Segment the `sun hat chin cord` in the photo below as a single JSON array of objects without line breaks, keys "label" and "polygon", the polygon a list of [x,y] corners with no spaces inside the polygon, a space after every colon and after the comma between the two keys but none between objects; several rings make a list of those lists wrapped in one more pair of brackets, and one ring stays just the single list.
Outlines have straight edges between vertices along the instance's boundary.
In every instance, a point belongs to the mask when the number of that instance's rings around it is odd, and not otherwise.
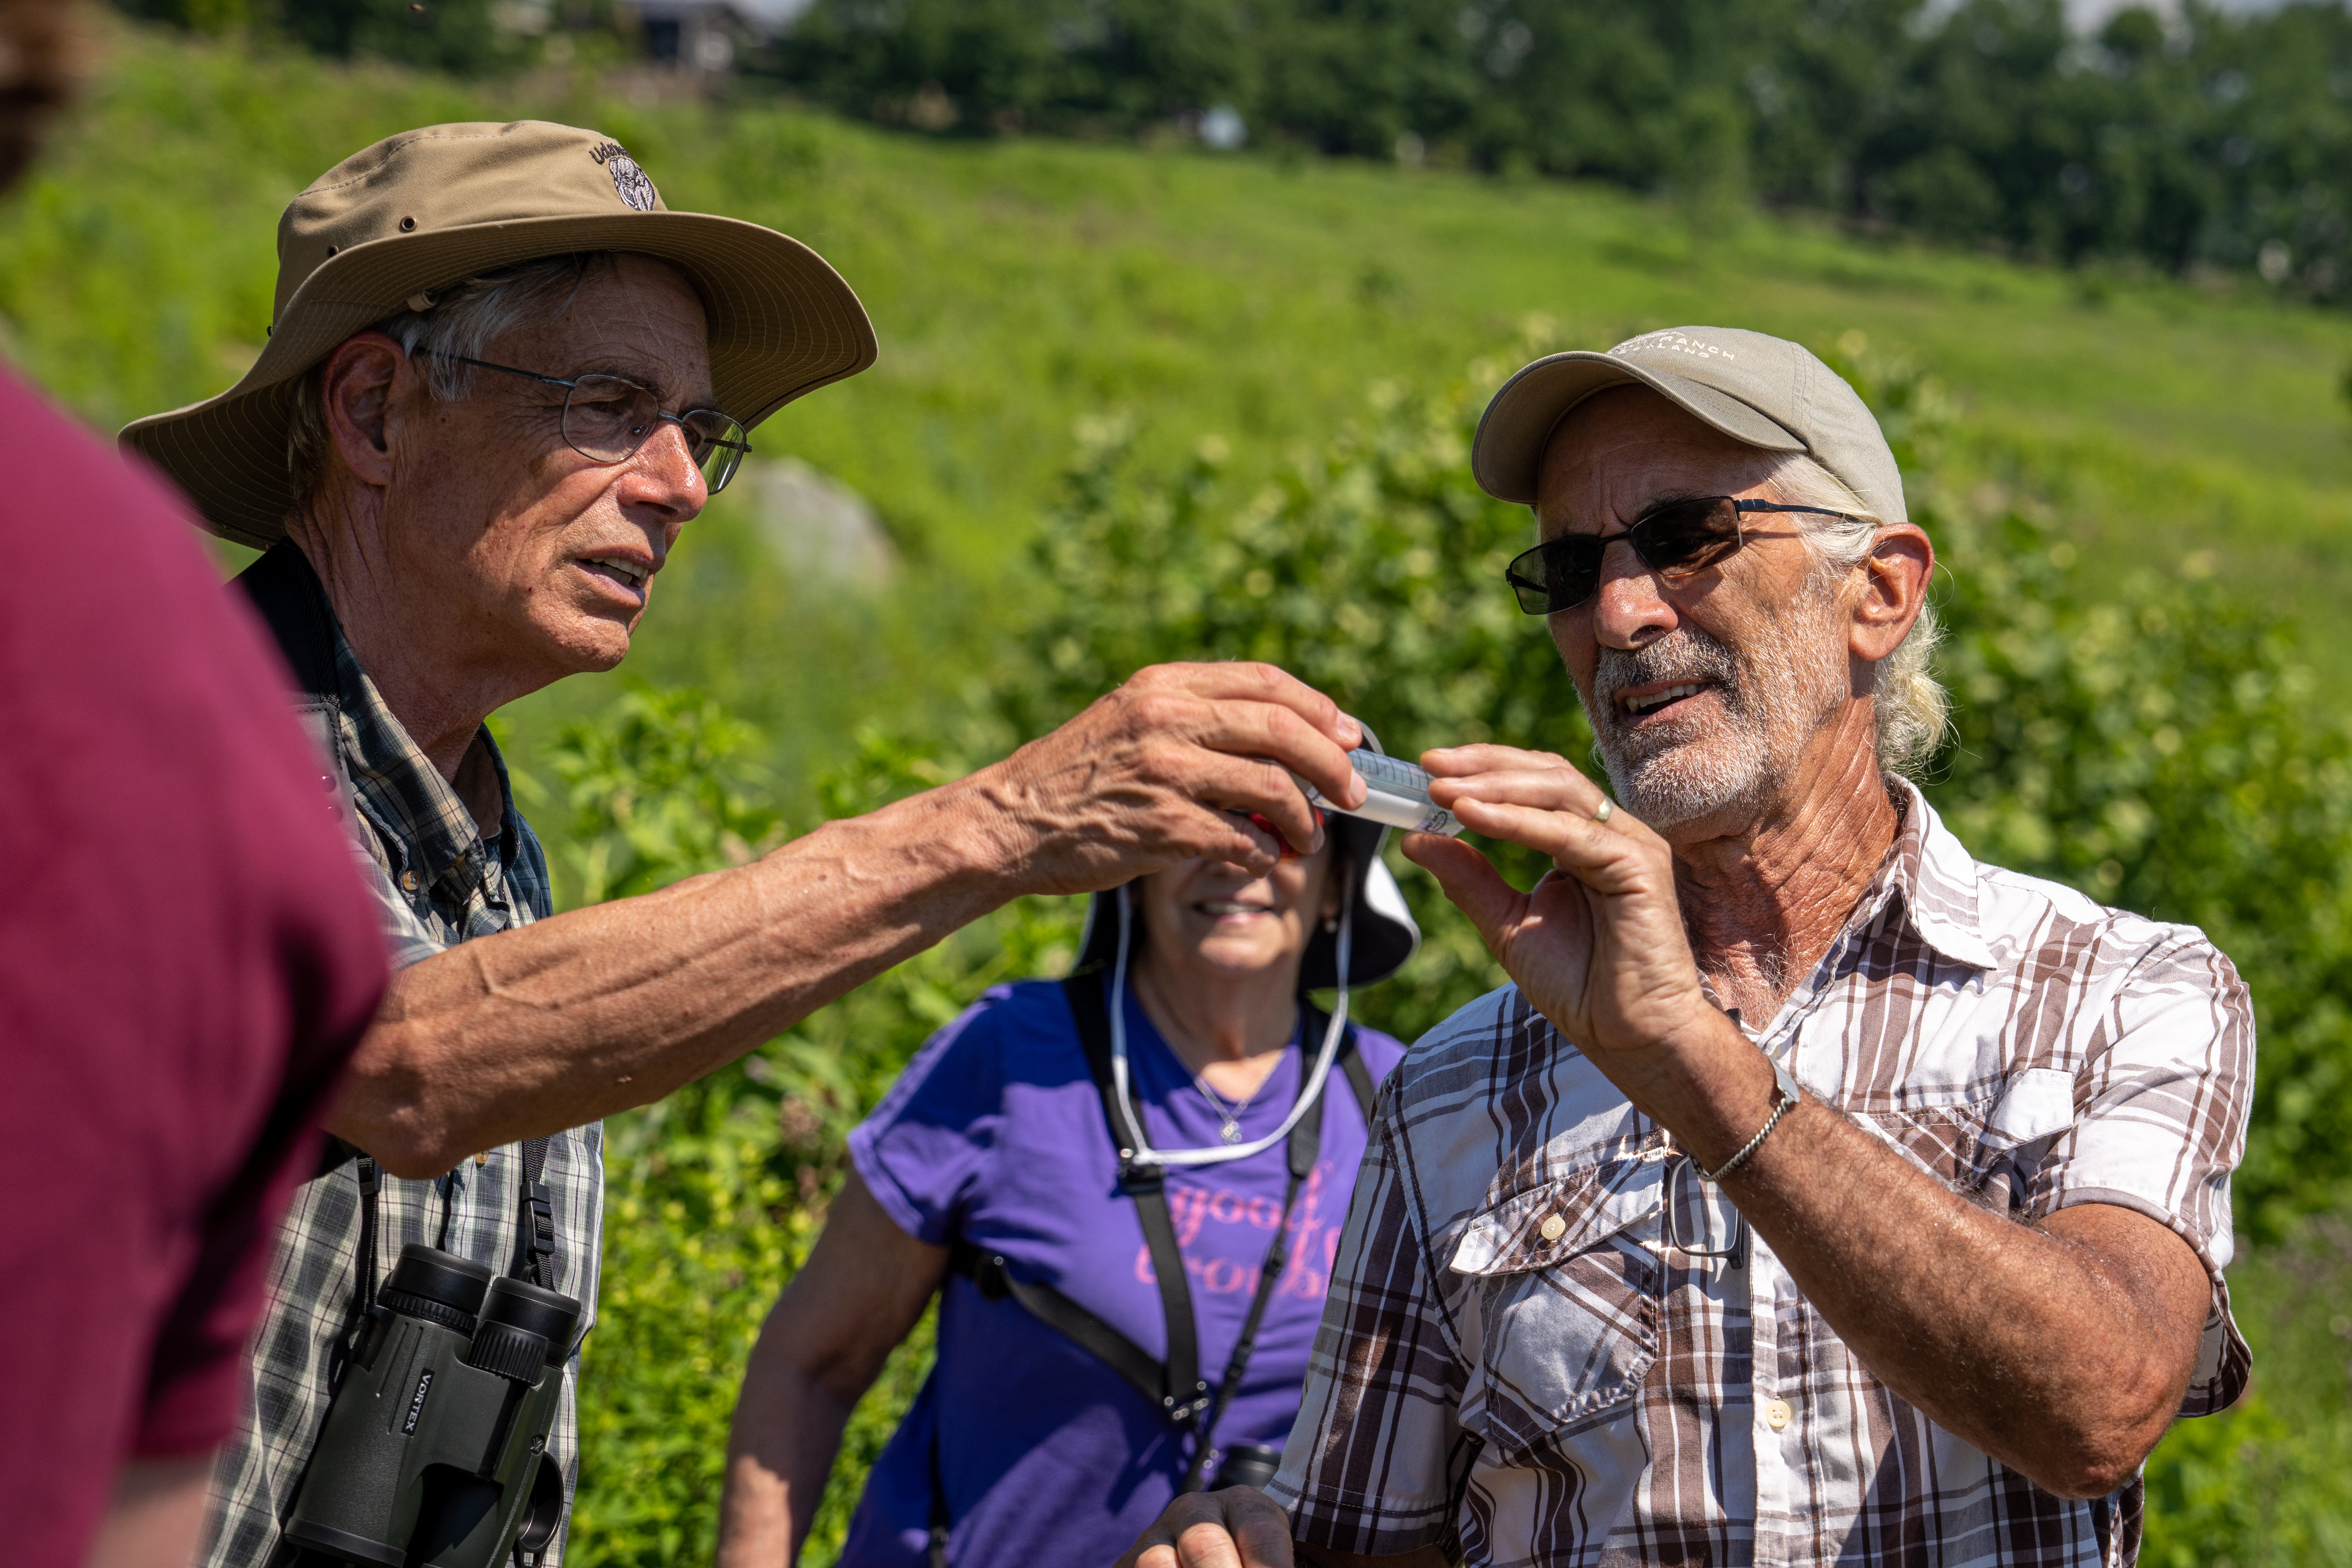
[{"label": "sun hat chin cord", "polygon": [[1347,1028],[1354,877],[1350,877],[1343,889],[1336,942],[1337,999],[1318,1054],[1289,1112],[1276,1131],[1245,1144],[1159,1152],[1150,1147],[1132,1107],[1124,1011],[1131,936],[1131,916],[1129,888],[1121,884],[1114,897],[1119,923],[1108,1005],[1112,1074],[1116,1093],[1112,1098],[1132,1152],[1128,1163],[1138,1166],[1202,1166],[1226,1163],[1255,1155],[1285,1140],[1311,1106],[1316,1104]]}]

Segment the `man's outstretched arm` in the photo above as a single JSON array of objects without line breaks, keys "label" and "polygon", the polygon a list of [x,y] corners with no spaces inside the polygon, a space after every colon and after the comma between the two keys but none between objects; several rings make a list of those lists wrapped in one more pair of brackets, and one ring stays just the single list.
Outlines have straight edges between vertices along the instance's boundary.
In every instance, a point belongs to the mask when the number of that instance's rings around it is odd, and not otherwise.
[{"label": "man's outstretched arm", "polygon": [[1236,814],[1259,814],[1296,847],[1310,847],[1319,830],[1292,773],[1335,799],[1356,800],[1362,788],[1345,759],[1361,733],[1328,700],[1267,665],[1162,666],[1144,671],[1055,731],[970,777],[860,817],[828,824],[753,863],[461,944],[400,973],[358,1054],[330,1130],[404,1177],[436,1176],[475,1151],[549,1133],[651,1101],[733,1059],[868,979],[1017,896],[1104,889],[1187,857],[1212,856],[1263,870],[1280,847]]}]

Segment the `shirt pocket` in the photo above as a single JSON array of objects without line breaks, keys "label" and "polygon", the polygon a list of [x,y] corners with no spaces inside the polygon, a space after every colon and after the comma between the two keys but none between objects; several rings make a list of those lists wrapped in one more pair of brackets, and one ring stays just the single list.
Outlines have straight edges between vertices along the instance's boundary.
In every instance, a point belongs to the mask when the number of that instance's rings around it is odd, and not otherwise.
[{"label": "shirt pocket", "polygon": [[2054,1143],[2074,1126],[2074,1074],[2059,1068],[2016,1068],[1966,1100],[1855,1114],[1916,1163],[1952,1187],[1998,1209],[2022,1214],[2030,1208],[2035,1179]]},{"label": "shirt pocket", "polygon": [[1470,1315],[1478,1338],[1470,1388],[1465,1388],[1461,1417],[1514,1462],[1568,1432],[1625,1416],[1658,1353],[1664,1278],[1659,1245],[1664,1161],[1629,1158],[1599,1165],[1508,1197],[1471,1219],[1449,1267],[1467,1282]]}]

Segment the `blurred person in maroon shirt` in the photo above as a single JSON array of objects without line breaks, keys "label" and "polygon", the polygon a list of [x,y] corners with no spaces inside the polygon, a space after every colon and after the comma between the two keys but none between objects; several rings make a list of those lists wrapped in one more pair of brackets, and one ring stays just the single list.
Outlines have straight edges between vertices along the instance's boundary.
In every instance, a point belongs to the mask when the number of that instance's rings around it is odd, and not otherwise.
[{"label": "blurred person in maroon shirt", "polygon": [[[385,983],[386,957],[320,769],[288,706],[288,678],[244,605],[226,593],[177,500],[7,376],[0,376],[0,540],[15,590],[0,615],[0,1377],[9,1416],[0,1427],[0,1555],[14,1568],[160,1568],[191,1558],[213,1452],[236,1421],[278,1217],[293,1186],[317,1163],[317,1119]],[[0,184],[14,181],[75,77],[77,40],[61,0],[0,0]]]}]

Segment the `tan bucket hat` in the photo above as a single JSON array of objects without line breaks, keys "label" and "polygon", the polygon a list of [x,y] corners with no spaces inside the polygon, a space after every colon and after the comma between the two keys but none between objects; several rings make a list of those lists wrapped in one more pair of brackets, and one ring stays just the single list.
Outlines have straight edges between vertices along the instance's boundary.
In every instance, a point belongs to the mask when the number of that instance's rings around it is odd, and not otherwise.
[{"label": "tan bucket hat", "polygon": [[1800,344],[1751,331],[1707,326],[1687,326],[1641,334],[1603,352],[1574,351],[1552,354],[1526,364],[1496,391],[1480,422],[1473,447],[1473,472],[1480,486],[1500,500],[1534,504],[1545,451],[1562,419],[1581,402],[1610,387],[1630,384],[1648,386],[1727,436],[1764,450],[1807,453],[1839,479],[1884,523],[1908,521],[1900,471],[1880,427],[1861,396],[1835,372]]},{"label": "tan bucket hat", "polygon": [[616,142],[593,130],[523,121],[446,124],[399,133],[351,156],[318,180],[289,205],[278,226],[279,270],[270,336],[263,353],[236,385],[209,400],[131,423],[120,438],[181,484],[215,533],[259,549],[279,541],[297,497],[285,458],[288,422],[305,374],[347,338],[402,309],[412,297],[498,268],[545,256],[604,249],[645,255],[670,263],[693,282],[706,309],[715,404],[750,428],[794,397],[871,366],[878,352],[871,325],[856,294],[817,253],[783,234],[737,218],[667,211],[648,176]]}]

